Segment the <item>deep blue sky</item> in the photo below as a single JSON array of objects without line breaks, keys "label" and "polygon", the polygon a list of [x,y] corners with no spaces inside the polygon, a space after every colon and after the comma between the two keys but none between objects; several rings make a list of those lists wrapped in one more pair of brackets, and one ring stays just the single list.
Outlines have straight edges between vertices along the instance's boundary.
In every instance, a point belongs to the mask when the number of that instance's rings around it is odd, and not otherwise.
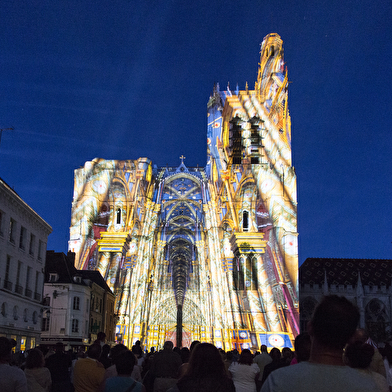
[{"label": "deep blue sky", "polygon": [[204,166],[206,162],[206,104],[216,81],[224,89],[228,84],[244,89],[246,81],[252,89],[257,76],[260,44],[265,35],[275,31],[283,38],[290,82],[289,107],[292,120],[293,160],[298,180],[299,263],[310,257],[392,258],[391,230],[392,104],[392,1],[330,1],[223,1],[43,0],[2,0],[0,10],[2,25],[0,35],[0,128],[16,127],[14,131],[3,131],[0,147],[0,176],[38,213],[53,227],[47,248],[67,252],[73,187],[73,171],[95,157],[110,159],[136,159],[145,155],[159,166],[180,164],[179,155],[184,154],[188,166]]}]

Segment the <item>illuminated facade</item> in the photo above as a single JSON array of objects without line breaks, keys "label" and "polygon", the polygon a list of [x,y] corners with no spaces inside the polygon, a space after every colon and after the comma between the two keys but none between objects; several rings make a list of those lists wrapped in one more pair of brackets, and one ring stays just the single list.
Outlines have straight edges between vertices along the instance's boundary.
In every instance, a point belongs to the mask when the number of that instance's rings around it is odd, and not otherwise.
[{"label": "illuminated facade", "polygon": [[207,165],[202,168],[186,167],[183,156],[179,166],[158,168],[147,158],[132,160],[112,160],[94,159],[75,171],[75,180],[69,250],[76,252],[76,269],[98,269],[116,295],[117,337],[129,345],[139,339],[146,347],[161,346],[165,340],[173,340],[175,344],[185,346],[193,340],[208,341],[226,350],[235,348],[267,346],[290,346],[293,339],[299,332],[297,285],[298,266],[296,176],[291,159],[291,123],[287,105],[288,77],[284,67],[282,41],[277,34],[270,34],[263,40],[257,80],[254,89],[220,91],[216,85],[207,105]]}]

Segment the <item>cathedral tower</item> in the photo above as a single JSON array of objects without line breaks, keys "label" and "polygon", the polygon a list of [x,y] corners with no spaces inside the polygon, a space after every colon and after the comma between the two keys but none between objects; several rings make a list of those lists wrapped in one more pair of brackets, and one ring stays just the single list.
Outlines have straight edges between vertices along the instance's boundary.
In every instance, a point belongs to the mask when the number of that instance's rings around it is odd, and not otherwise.
[{"label": "cathedral tower", "polygon": [[299,332],[298,321],[297,272],[298,266],[296,178],[292,165],[290,116],[288,110],[288,75],[284,67],[282,39],[276,34],[269,34],[261,45],[259,68],[254,89],[232,90],[228,87],[223,92],[216,84],[207,106],[207,163],[204,169],[187,167],[182,156],[178,167],[157,168],[148,158],[124,161],[95,159],[76,171],[69,249],[76,252],[77,269],[98,269],[116,295],[117,338],[129,346],[138,339],[147,347],[162,347],[164,340],[173,340],[175,345],[186,346],[193,340],[208,341],[226,350],[259,347],[261,343],[270,346],[289,346]]}]

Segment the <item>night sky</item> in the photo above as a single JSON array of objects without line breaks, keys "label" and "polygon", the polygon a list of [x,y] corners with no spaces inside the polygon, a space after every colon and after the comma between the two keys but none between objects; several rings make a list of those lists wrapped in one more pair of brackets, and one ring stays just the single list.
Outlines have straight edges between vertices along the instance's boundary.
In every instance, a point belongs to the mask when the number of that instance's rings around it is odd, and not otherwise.
[{"label": "night sky", "polygon": [[276,32],[283,40],[289,79],[289,108],[292,120],[293,160],[298,182],[299,263],[309,257],[392,258],[391,208],[392,126],[392,1],[278,1],[227,1],[39,0],[1,0],[0,11],[2,23],[0,37],[0,129],[15,127],[14,131],[3,130],[0,146],[0,175],[53,229],[47,248],[66,253],[69,236],[74,170],[96,157],[108,159],[135,159],[148,156],[157,166],[178,166],[182,153],[188,166],[206,166],[206,106],[215,82],[223,89],[227,87],[245,89],[245,82],[252,90],[257,77],[260,45],[266,34]]}]

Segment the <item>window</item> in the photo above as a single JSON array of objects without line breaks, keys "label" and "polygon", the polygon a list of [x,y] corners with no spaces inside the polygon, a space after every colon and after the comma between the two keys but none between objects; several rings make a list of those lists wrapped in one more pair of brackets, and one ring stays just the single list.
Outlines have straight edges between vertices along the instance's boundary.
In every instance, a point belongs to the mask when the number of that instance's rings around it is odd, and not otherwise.
[{"label": "window", "polygon": [[23,294],[23,288],[20,284],[20,277],[22,265],[21,261],[18,261],[17,273],[15,285],[15,292],[17,292],[19,294]]},{"label": "window", "polygon": [[42,241],[40,240],[39,239],[38,248],[38,260],[42,260],[42,256],[44,245]]},{"label": "window", "polygon": [[80,310],[80,298],[77,296],[75,296],[73,300],[73,309],[76,310]]},{"label": "window", "polygon": [[26,286],[25,292],[25,296],[31,298],[32,294],[32,291],[31,291],[29,282],[30,280],[32,269],[31,267],[27,267],[26,282],[25,288]]},{"label": "window", "polygon": [[14,306],[13,311],[13,316],[14,320],[18,320],[19,319],[18,310],[18,306]]},{"label": "window", "polygon": [[46,295],[43,299],[43,305],[49,307],[50,305],[50,298],[46,293]]},{"label": "window", "polygon": [[74,333],[78,333],[79,331],[79,327],[78,325],[79,323],[77,319],[73,319],[72,322],[72,332]]},{"label": "window", "polygon": [[33,256],[34,255],[35,239],[35,235],[31,233],[30,236],[29,250],[29,254]]},{"label": "window", "polygon": [[15,243],[15,238],[16,222],[15,220],[11,218],[10,220],[9,233],[9,240],[11,243]]},{"label": "window", "polygon": [[55,282],[57,281],[59,277],[57,273],[50,273],[49,276],[49,282]]},{"label": "window", "polygon": [[7,317],[8,311],[8,307],[7,303],[3,302],[1,306],[1,313],[3,317]]},{"label": "window", "polygon": [[3,236],[3,218],[4,214],[3,211],[0,210],[0,236]]},{"label": "window", "polygon": [[19,242],[19,247],[20,249],[25,250],[25,246],[26,238],[27,231],[25,227],[21,226]]},{"label": "window", "polygon": [[121,224],[121,210],[119,207],[117,210],[116,222],[117,224]]},{"label": "window", "polygon": [[248,211],[243,211],[243,231],[248,231],[249,229],[249,215]]},{"label": "window", "polygon": [[29,309],[25,308],[23,314],[23,316],[24,322],[28,322],[28,310]]},{"label": "window", "polygon": [[38,301],[42,300],[41,299],[41,295],[38,291],[38,287],[40,274],[39,271],[36,271],[35,281],[34,292],[34,299]]},{"label": "window", "polygon": [[47,317],[42,318],[42,322],[41,329],[43,331],[49,331],[50,322],[50,318],[48,313],[46,316]]},{"label": "window", "polygon": [[4,281],[4,288],[8,290],[12,290],[12,282],[10,282],[9,277],[10,273],[11,257],[8,255],[7,254],[6,267]]}]

